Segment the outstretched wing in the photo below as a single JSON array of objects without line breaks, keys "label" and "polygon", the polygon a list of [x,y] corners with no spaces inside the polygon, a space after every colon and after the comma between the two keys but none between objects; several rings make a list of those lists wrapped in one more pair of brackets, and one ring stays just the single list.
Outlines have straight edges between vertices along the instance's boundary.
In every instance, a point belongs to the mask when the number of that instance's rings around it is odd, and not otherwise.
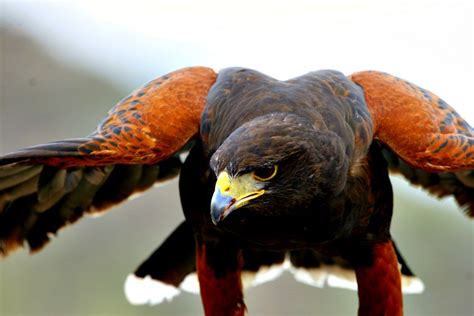
[{"label": "outstretched wing", "polygon": [[368,71],[353,74],[350,79],[356,83],[363,89],[365,97],[374,125],[374,138],[385,145],[384,154],[392,171],[400,172],[414,184],[420,185],[439,197],[453,195],[461,206],[465,207],[468,214],[474,217],[474,130],[456,111],[440,98],[428,91],[402,79],[380,72]]},{"label": "outstretched wing", "polygon": [[179,70],[152,81],[118,103],[110,112],[94,133],[85,138],[64,140],[26,148],[0,157],[0,255],[6,255],[26,241],[32,251],[39,249],[47,243],[51,234],[55,234],[59,228],[77,220],[85,213],[98,212],[124,200],[134,193],[145,190],[158,181],[163,181],[177,174],[181,164],[178,155],[192,138],[198,136],[201,113],[205,105],[208,91],[216,79],[216,74],[210,68],[194,67]]}]

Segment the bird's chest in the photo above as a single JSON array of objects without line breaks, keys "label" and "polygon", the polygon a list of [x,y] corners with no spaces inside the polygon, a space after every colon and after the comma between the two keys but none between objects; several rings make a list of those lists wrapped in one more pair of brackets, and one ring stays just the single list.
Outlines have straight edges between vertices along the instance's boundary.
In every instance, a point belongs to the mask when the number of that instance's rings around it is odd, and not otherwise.
[{"label": "bird's chest", "polygon": [[210,229],[218,233],[236,240],[246,247],[280,250],[285,249],[297,249],[309,247],[321,248],[328,244],[349,238],[354,230],[359,224],[361,210],[367,207],[367,201],[357,201],[358,205],[351,204],[355,212],[348,211],[346,201],[339,196],[339,199],[322,201],[314,204],[307,209],[297,209],[289,213],[286,209],[282,213],[277,206],[273,206],[273,214],[283,213],[287,215],[262,216],[244,208],[228,217],[225,223],[217,227],[209,223]]},{"label": "bird's chest", "polygon": [[[307,207],[288,210],[284,202],[280,205],[273,205],[267,216],[262,216],[249,209],[243,208],[228,217],[223,225],[217,227],[208,221],[206,225],[218,236],[224,236],[232,238],[247,247],[262,249],[287,250],[311,247],[329,253],[333,250],[337,252],[340,246],[357,241],[371,239],[384,238],[389,230],[391,211],[391,190],[388,178],[383,168],[379,171],[380,166],[376,164],[366,164],[357,176],[349,177],[346,189],[338,196],[326,197],[312,201]],[[204,217],[209,218],[207,210]]]}]

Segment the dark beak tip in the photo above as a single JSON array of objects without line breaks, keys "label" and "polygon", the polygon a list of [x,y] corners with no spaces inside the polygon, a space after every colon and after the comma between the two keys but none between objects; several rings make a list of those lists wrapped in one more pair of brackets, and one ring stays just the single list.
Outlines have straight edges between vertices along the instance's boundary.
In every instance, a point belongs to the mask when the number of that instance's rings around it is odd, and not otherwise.
[{"label": "dark beak tip", "polygon": [[223,195],[218,189],[214,194],[211,204],[211,219],[214,225],[218,225],[222,221],[223,221],[232,210],[232,205],[236,200],[231,197]]},{"label": "dark beak tip", "polygon": [[211,218],[214,225],[218,226],[227,216],[230,212],[229,208],[231,207],[227,206],[223,208],[221,208],[211,209]]},{"label": "dark beak tip", "polygon": [[214,211],[211,210],[211,218],[212,222],[215,226],[219,226],[218,225],[221,220],[221,217]]}]

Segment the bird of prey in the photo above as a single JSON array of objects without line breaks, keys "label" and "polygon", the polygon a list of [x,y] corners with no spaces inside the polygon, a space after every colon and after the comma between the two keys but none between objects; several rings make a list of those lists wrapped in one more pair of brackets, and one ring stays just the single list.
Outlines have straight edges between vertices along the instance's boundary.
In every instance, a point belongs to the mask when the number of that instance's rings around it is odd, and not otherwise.
[{"label": "bird of prey", "polygon": [[409,292],[420,292],[424,286],[413,274],[396,247],[390,232],[393,201],[388,171],[401,173],[412,183],[422,187],[438,197],[453,196],[469,217],[474,215],[474,132],[472,127],[438,96],[407,81],[382,72],[366,71],[347,76],[332,70],[315,71],[287,81],[279,81],[254,70],[242,68],[227,68],[217,73],[206,67],[192,67],[175,71],[150,82],[121,101],[112,109],[94,132],[85,138],[68,139],[22,149],[0,157],[0,254],[4,257],[20,246],[28,245],[32,252],[40,250],[60,228],[75,222],[84,215],[98,213],[160,182],[179,175],[180,196],[185,219],[168,238],[126,281],[127,296],[132,303],[158,303],[175,295],[189,283],[189,274],[197,275],[205,315],[242,315],[246,312],[242,286],[267,281],[285,269],[292,271],[298,280],[314,285],[341,285],[352,280],[357,282],[360,315],[399,315],[403,314],[402,287]]}]

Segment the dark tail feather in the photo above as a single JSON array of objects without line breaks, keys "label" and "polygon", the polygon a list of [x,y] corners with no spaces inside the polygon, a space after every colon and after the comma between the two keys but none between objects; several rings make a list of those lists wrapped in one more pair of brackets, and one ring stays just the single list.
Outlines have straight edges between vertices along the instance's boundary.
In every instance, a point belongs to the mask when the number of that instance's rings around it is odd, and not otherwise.
[{"label": "dark tail feather", "polygon": [[195,245],[194,234],[190,226],[186,222],[182,222],[176,229],[155,252],[152,253],[136,270],[133,274],[129,275],[125,283],[125,293],[130,303],[135,304],[159,304],[165,300],[169,301],[180,292],[178,288],[187,275],[195,271]]},{"label": "dark tail feather", "polygon": [[138,267],[134,273],[138,277],[143,278],[148,275],[154,279],[176,286],[182,282],[187,274],[195,271],[195,243],[193,231],[186,222],[182,222],[175,230],[155,252],[154,252]]},{"label": "dark tail feather", "polygon": [[[169,301],[183,290],[193,293],[199,293],[199,287],[196,274],[195,255],[195,243],[194,234],[191,227],[184,221],[179,226],[151,256],[141,264],[133,274],[129,275],[125,283],[125,293],[131,304],[159,304],[165,301]],[[347,288],[357,290],[355,274],[349,262],[342,259],[326,256],[312,249],[303,249],[291,251],[287,253],[283,251],[265,251],[245,248],[242,252],[243,265],[242,270],[242,282],[244,287],[256,286],[260,284],[274,280],[286,271],[292,272],[296,280],[312,286],[321,287],[325,286]],[[421,293],[424,288],[422,281],[416,278],[395,246],[396,253],[401,267],[403,289],[405,293]]]},{"label": "dark tail feather", "polygon": [[[199,293],[199,286],[196,275],[195,246],[194,234],[191,228],[187,223],[183,221],[156,251],[140,265],[133,274],[129,275],[125,283],[125,293],[130,303],[135,304],[159,304],[166,300],[170,300],[182,290],[193,293]],[[254,286],[275,279],[283,272],[283,263],[285,259],[285,252],[246,250],[242,251],[243,262],[242,277],[244,286]]]}]

